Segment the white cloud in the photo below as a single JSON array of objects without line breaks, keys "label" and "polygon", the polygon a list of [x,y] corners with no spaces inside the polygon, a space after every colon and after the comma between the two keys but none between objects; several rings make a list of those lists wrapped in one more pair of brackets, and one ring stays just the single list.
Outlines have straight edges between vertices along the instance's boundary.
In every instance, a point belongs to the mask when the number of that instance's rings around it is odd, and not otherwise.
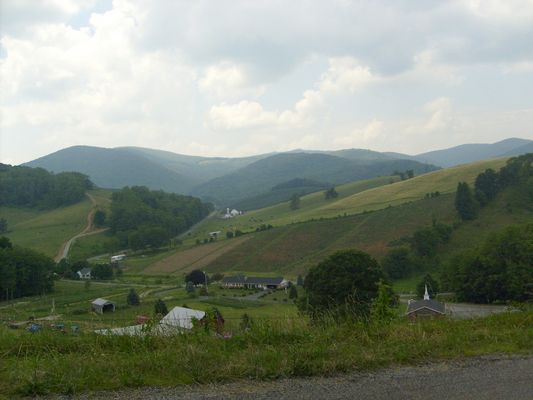
[{"label": "white cloud", "polygon": [[384,133],[384,122],[376,119],[372,119],[369,123],[362,127],[355,128],[351,130],[348,135],[338,136],[334,139],[334,143],[339,146],[344,147],[354,147],[361,146],[366,147],[370,143],[375,143],[378,138]]},{"label": "white cloud", "polygon": [[265,85],[259,85],[255,86],[250,80],[249,73],[244,66],[240,66],[231,62],[221,62],[206,68],[202,77],[198,83],[200,90],[208,95],[217,99],[231,99],[250,96],[257,97],[264,93],[265,89]]},{"label": "white cloud", "polygon": [[533,123],[531,108],[533,49],[533,2],[524,0],[433,2],[309,1],[287,5],[279,1],[263,2],[233,0],[182,2],[155,2],[147,0],[115,0],[107,5],[98,0],[45,0],[33,3],[27,0],[0,0],[0,139],[1,159],[22,162],[72,144],[88,144],[105,146],[138,145],[199,154],[241,155],[295,147],[326,148],[333,146],[355,146],[412,152],[469,141],[491,141],[510,135],[532,137]]}]

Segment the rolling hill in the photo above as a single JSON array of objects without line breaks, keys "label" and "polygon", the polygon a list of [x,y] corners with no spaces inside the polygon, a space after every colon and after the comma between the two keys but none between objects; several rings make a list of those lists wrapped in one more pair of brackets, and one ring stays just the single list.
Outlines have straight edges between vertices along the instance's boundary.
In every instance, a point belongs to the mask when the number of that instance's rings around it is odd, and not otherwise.
[{"label": "rolling hill", "polygon": [[443,167],[449,167],[492,158],[516,156],[530,152],[533,145],[533,141],[525,139],[515,138],[511,138],[491,144],[466,144],[446,149],[427,152],[414,156],[414,159],[424,162],[428,162]]},{"label": "rolling hill", "polygon": [[498,169],[505,164],[505,158],[474,163],[432,172],[399,182],[396,176],[396,182],[390,184],[392,177],[384,177],[342,185],[336,188],[340,196],[336,199],[325,201],[323,192],[314,193],[302,197],[299,210],[291,210],[288,202],[281,203],[268,207],[248,212],[229,221],[218,218],[211,218],[199,224],[195,231],[195,236],[202,238],[207,236],[208,232],[220,230],[237,229],[244,231],[254,230],[261,224],[270,224],[278,226],[307,221],[322,218],[331,218],[346,214],[350,215],[384,208],[422,199],[428,193],[438,191],[442,194],[455,192],[458,181],[466,181],[472,183],[478,174],[488,168]]},{"label": "rolling hill", "polygon": [[192,191],[193,195],[213,201],[222,206],[232,206],[244,199],[268,193],[272,187],[288,180],[298,178],[303,178],[327,182],[335,185],[382,176],[389,176],[396,170],[404,171],[411,168],[418,174],[436,170],[435,166],[409,160],[367,160],[363,162],[352,159],[321,153],[285,153],[271,156],[255,162],[230,174],[212,180],[199,186]]},{"label": "rolling hill", "polygon": [[[494,202],[482,209],[477,220],[460,223],[454,205],[454,190],[458,180],[472,181],[478,173],[489,167],[498,169],[505,160],[492,160],[435,172],[421,177],[365,190],[350,196],[345,196],[337,202],[341,205],[351,204],[346,211],[358,209],[360,213],[344,216],[341,208],[337,208],[337,216],[324,214],[324,210],[316,204],[325,201],[312,194],[302,198],[302,214],[314,217],[295,224],[283,217],[283,210],[269,209],[270,213],[281,212],[267,220],[265,210],[258,210],[258,214],[249,213],[225,223],[224,229],[251,228],[260,223],[279,222],[275,228],[260,232],[252,232],[237,239],[223,240],[210,244],[190,247],[178,252],[167,258],[161,258],[145,270],[150,273],[181,274],[199,266],[207,271],[228,273],[283,274],[291,277],[305,273],[307,269],[335,251],[346,248],[358,248],[380,258],[401,238],[412,235],[415,230],[429,226],[435,221],[455,226],[450,243],[441,246],[439,253],[441,260],[446,260],[458,251],[481,244],[489,235],[509,225],[533,222],[533,209],[530,193],[523,187],[511,187],[500,193]],[[418,195],[426,191],[431,192],[442,191],[442,195],[427,198]],[[385,195],[393,205],[389,207],[385,201],[378,202],[374,200]],[[211,229],[216,229],[211,220],[204,223]],[[197,233],[202,233],[204,227],[200,226]],[[265,216],[265,220],[260,219],[257,215]],[[374,211],[367,211],[375,207]]]}]

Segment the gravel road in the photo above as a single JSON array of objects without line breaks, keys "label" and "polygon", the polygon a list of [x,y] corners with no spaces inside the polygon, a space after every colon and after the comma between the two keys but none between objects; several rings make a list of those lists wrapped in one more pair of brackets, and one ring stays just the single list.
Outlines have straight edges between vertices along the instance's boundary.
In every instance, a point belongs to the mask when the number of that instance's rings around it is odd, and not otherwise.
[{"label": "gravel road", "polygon": [[533,355],[521,357],[488,356],[455,361],[435,363],[413,367],[396,367],[368,373],[354,373],[330,377],[323,377],[288,379],[271,382],[242,381],[228,384],[170,388],[147,388],[110,392],[95,393],[76,397],[80,399],[126,399],[130,400],[145,399],[169,400],[176,399],[191,400],[208,399],[212,400],[233,399],[327,399],[423,400],[445,399],[450,400],[476,399],[493,400],[533,400]]}]

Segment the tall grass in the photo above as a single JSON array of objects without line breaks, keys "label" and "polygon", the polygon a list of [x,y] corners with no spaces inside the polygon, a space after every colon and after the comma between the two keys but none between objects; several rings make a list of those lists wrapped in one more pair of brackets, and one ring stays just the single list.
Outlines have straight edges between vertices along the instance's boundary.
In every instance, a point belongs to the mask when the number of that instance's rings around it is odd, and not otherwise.
[{"label": "tall grass", "polygon": [[310,324],[303,319],[293,318],[270,320],[255,320],[248,331],[236,332],[231,339],[218,338],[203,331],[167,337],[148,336],[144,337],[102,336],[91,334],[71,335],[48,331],[33,334],[16,332],[0,327],[0,396],[31,395],[54,393],[70,394],[84,391],[149,385],[170,386],[186,384],[219,382],[245,378],[258,379],[333,374],[346,371],[374,369],[392,364],[402,364],[491,353],[527,353],[533,350],[533,311],[503,314],[482,319],[456,321],[445,319],[412,323],[405,320],[397,320],[390,323],[369,323],[362,321],[337,322],[333,319],[326,319],[317,324]]}]

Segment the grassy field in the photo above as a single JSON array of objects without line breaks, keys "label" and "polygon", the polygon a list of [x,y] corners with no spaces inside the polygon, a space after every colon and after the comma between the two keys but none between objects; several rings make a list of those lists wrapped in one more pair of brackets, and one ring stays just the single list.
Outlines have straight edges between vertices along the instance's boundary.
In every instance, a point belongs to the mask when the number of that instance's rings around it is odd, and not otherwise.
[{"label": "grassy field", "polygon": [[6,235],[14,244],[33,249],[41,252],[51,257],[55,257],[63,243],[71,237],[83,230],[86,225],[87,214],[91,208],[91,203],[88,199],[71,206],[53,210],[40,211],[7,207],[0,208],[0,215],[8,220],[9,231]]},{"label": "grassy field", "polygon": [[239,229],[243,231],[252,231],[262,224],[270,224],[274,226],[280,226],[322,218],[330,218],[347,215],[352,215],[385,208],[423,199],[427,193],[438,191],[442,194],[455,193],[458,181],[466,181],[472,183],[478,174],[488,168],[498,169],[505,164],[506,159],[496,159],[469,164],[437,171],[419,176],[405,181],[397,181],[391,184],[391,177],[383,177],[370,180],[352,183],[337,187],[339,198],[332,200],[325,200],[322,191],[302,197],[299,210],[291,210],[288,202],[250,212],[229,220],[223,220],[218,217],[209,218],[195,228],[191,236],[187,236],[187,240],[192,242],[198,238],[202,239],[210,232],[219,230],[223,232],[230,230]]},{"label": "grassy field", "polygon": [[[52,257],[56,256],[62,244],[71,237],[83,230],[86,225],[88,212],[92,209],[92,204],[88,198],[78,203],[67,207],[50,210],[39,210],[23,208],[5,207],[0,207],[0,216],[7,219],[9,231],[6,235],[14,244],[34,249]],[[99,207],[105,208],[109,207],[109,191],[101,190],[94,190],[89,192],[95,199]]]},{"label": "grassy field", "polygon": [[279,316],[265,320],[254,320],[249,331],[235,330],[232,338],[224,340],[201,330],[191,334],[166,337],[104,337],[91,334],[63,334],[51,331],[21,335],[0,325],[0,397],[32,396],[59,393],[69,395],[94,390],[110,390],[146,386],[173,386],[222,382],[243,379],[267,380],[300,376],[329,375],[350,371],[365,371],[392,365],[416,364],[432,360],[462,358],[474,355],[512,353],[531,354],[533,347],[533,310],[468,320],[427,320],[413,323],[401,318],[388,324],[357,321],[336,322],[325,320],[320,324],[310,324],[304,319]]}]

